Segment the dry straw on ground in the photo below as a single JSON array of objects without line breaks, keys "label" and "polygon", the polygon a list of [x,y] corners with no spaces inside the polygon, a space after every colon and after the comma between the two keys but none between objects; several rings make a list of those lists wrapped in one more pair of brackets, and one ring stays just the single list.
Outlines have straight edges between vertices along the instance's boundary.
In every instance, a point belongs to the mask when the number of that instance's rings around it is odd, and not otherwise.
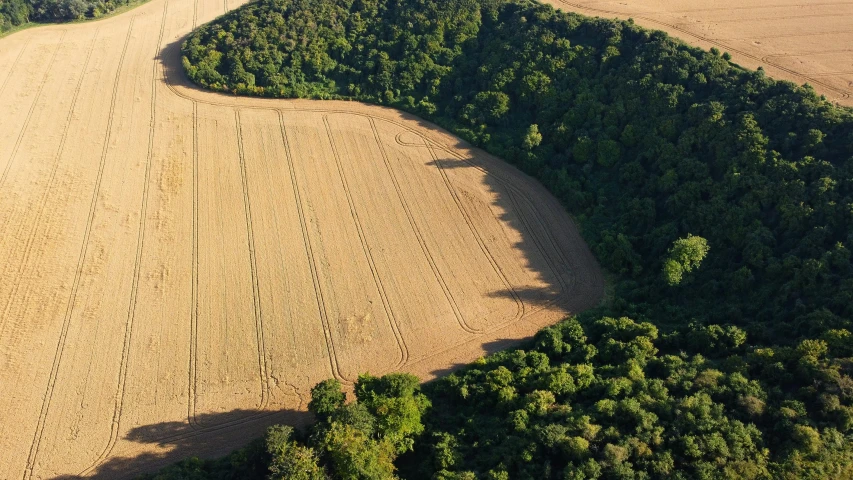
[{"label": "dry straw on ground", "polygon": [[426,379],[492,351],[599,301],[604,286],[600,271],[567,214],[543,188],[504,163],[411,116],[392,110],[352,103],[247,99],[202,92],[185,85],[179,65],[179,43],[191,29],[238,5],[220,1],[156,0],[125,14],[94,23],[31,29],[0,40],[0,327],[0,478],[48,478],[82,475],[116,478],[187,456],[228,452],[275,421],[302,422],[310,386],[328,376],[351,382],[361,372],[409,371]]}]

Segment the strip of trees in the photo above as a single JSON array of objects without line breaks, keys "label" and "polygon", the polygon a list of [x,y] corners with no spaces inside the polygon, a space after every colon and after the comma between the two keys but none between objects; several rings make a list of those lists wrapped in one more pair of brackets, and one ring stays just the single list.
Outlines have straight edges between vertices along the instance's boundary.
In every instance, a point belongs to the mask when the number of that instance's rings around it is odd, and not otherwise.
[{"label": "strip of trees", "polygon": [[105,1],[97,0],[0,0],[0,34],[19,26],[32,22],[43,22],[47,23],[60,22],[90,18],[97,18],[131,2],[131,0],[109,0]]},{"label": "strip of trees", "polygon": [[277,97],[350,98],[395,106],[424,116],[523,169],[544,183],[577,219],[598,260],[612,275],[612,292],[604,306],[540,333],[533,346],[492,356],[425,387],[433,406],[424,416],[425,431],[396,465],[409,478],[846,478],[853,474],[853,295],[853,112],[828,103],[809,87],[774,80],[731,64],[727,54],[703,51],[630,22],[588,18],[522,0],[260,0],[197,30],[182,47],[188,77],[203,87],[236,93]]}]

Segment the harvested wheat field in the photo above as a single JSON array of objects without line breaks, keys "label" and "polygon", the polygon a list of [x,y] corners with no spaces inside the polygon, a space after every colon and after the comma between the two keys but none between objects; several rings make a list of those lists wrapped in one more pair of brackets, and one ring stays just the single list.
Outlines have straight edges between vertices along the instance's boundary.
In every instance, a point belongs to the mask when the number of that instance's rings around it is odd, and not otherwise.
[{"label": "harvested wheat field", "polygon": [[0,478],[122,477],[191,455],[223,454],[275,422],[302,423],[310,386],[330,376],[349,382],[362,372],[408,371],[428,379],[599,302],[604,279],[568,215],[543,188],[504,163],[411,116],[393,110],[345,102],[280,101],[229,97],[198,91],[184,84],[179,57],[180,41],[193,27],[239,5],[223,1],[156,0],[125,14],[100,22],[30,29],[0,40],[0,323]]},{"label": "harvested wheat field", "polygon": [[749,68],[763,67],[770,76],[800,84],[808,83],[828,99],[843,105],[853,106],[853,47],[853,1],[817,0],[726,0],[711,2],[697,2],[693,0],[542,0],[557,8],[603,18],[633,18],[639,25],[664,31],[689,43],[705,49],[715,47],[732,55],[732,61]]}]

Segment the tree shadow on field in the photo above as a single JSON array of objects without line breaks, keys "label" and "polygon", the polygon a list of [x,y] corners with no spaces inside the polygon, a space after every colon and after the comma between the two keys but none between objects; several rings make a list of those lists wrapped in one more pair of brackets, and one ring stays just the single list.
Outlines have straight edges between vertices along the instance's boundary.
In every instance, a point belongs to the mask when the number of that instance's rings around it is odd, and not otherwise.
[{"label": "tree shadow on field", "polygon": [[186,421],[165,422],[135,427],[125,436],[123,440],[139,444],[144,453],[134,453],[131,447],[125,455],[119,448],[113,456],[84,476],[72,475],[57,476],[53,480],[67,480],[83,478],[106,480],[129,478],[145,473],[150,473],[189,457],[218,458],[246,445],[252,439],[262,437],[268,425],[285,424],[301,428],[313,421],[312,415],[306,411],[290,410],[270,411],[236,410],[230,412],[197,415],[196,423],[205,427],[192,426]]},{"label": "tree shadow on field", "polygon": [[[576,222],[564,213],[565,207],[537,180],[525,174],[507,162],[459,139],[453,149],[469,152],[469,156],[461,158],[443,149],[432,149],[438,158],[427,165],[449,172],[453,170],[479,170],[480,187],[493,196],[494,200],[489,207],[494,216],[520,240],[512,242],[512,248],[521,255],[522,266],[531,272],[540,285],[514,285],[486,294],[492,298],[513,298],[523,303],[526,311],[559,305],[571,315],[596,306],[604,295],[604,282],[600,267],[582,237]],[[482,347],[490,352],[508,348],[511,344],[492,350],[486,349],[486,344]],[[428,123],[421,121],[422,126],[436,128]],[[551,223],[554,218],[558,224]]]},{"label": "tree shadow on field", "polygon": [[[511,337],[501,338],[482,343],[481,346],[484,352],[483,356],[487,356],[495,353],[513,348],[524,347],[526,343],[530,342],[531,338],[522,339]],[[430,371],[430,374],[436,378],[433,381],[435,381],[442,377],[464,368],[470,366],[471,362],[457,362],[448,366]]]},{"label": "tree shadow on field", "polygon": [[183,68],[182,63],[181,45],[189,35],[186,35],[166,45],[161,49],[157,58],[163,69],[165,79],[165,83],[171,86],[181,86],[191,88],[198,88],[188,78]]}]

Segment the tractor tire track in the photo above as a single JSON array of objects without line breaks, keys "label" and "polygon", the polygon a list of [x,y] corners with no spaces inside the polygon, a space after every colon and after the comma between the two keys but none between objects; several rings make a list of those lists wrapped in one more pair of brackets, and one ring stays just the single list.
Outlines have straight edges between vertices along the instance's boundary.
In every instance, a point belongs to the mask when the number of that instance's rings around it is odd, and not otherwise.
[{"label": "tractor tire track", "polygon": [[258,280],[256,251],[255,244],[251,202],[249,193],[242,132],[242,126],[240,118],[239,109],[235,109],[235,120],[237,132],[238,148],[240,163],[247,231],[254,301],[254,306],[258,347],[259,372],[260,376],[262,397],[260,410],[266,409],[268,404],[269,386],[268,363],[265,342],[263,316],[260,300],[260,292]]},{"label": "tractor tire track", "polygon": [[294,193],[294,198],[298,213],[306,254],[308,258],[313,282],[313,286],[318,304],[319,315],[321,319],[323,329],[333,375],[338,381],[347,381],[341,373],[333,340],[321,284],[318,273],[318,263],[314,254],[305,218],[304,207],[295,171],[293,156],[287,135],[282,112],[277,110],[282,138],[285,149],[289,172]]},{"label": "tractor tire track", "polygon": [[[15,280],[15,285],[6,302],[6,307],[0,318],[0,331],[2,331],[8,318],[8,311],[20,287],[23,272],[28,262],[35,243],[35,234],[41,222],[50,192],[53,187],[56,173],[58,169],[61,157],[64,151],[69,129],[79,94],[99,31],[99,28],[95,32],[73,95],[69,112],[66,118],[56,155],[54,156],[53,165],[45,191],[41,198],[34,221],[27,236],[24,252],[21,259],[18,271],[14,276]],[[15,238],[20,238],[20,229],[15,234]]]},{"label": "tractor tire track", "polygon": [[[566,282],[554,266],[558,262],[555,262],[553,256],[548,252],[544,246],[544,241],[539,236],[537,232],[531,227],[530,223],[519,204],[519,200],[515,196],[513,192],[508,190],[507,195],[510,202],[514,209],[519,212],[518,217],[521,224],[534,244],[539,253],[546,259],[548,267],[552,274],[559,284],[561,292],[561,296],[566,295],[572,291],[576,280],[572,269],[569,269],[572,281]],[[564,258],[559,258],[558,261],[568,268],[569,265]],[[551,242],[552,249],[557,252],[558,257],[561,257],[559,249]],[[535,212],[535,208],[530,208],[527,212]]]},{"label": "tractor tire track", "polygon": [[[152,68],[150,123],[147,153],[140,213],[140,218],[132,284],[121,357],[118,383],[116,387],[116,403],[114,403],[110,435],[107,444],[95,461],[80,473],[80,477],[92,471],[109,456],[117,441],[120,430],[121,417],[123,412],[126,382],[128,370],[128,360],[136,312],[138,289],[144,243],[150,184],[150,174],[153,155],[156,118],[157,62],[155,61]],[[164,34],[166,17],[168,6],[168,0],[164,4],[160,28],[155,55],[160,51]]]},{"label": "tractor tire track", "polygon": [[836,72],[829,72],[817,74],[814,74],[815,77],[831,77],[847,75],[853,75],[853,71],[838,71]]},{"label": "tractor tire track", "polygon": [[774,8],[778,8],[782,7],[787,8],[802,8],[809,7],[832,6],[840,6],[853,5],[853,2],[830,2],[826,3],[817,3],[795,4],[782,5],[777,4],[754,6],[743,6],[739,7],[735,6],[729,7],[718,7],[704,8],[689,10],[678,10],[670,12],[675,14],[686,13],[694,13],[714,11],[750,10]]},{"label": "tractor tire track", "polygon": [[499,323],[501,324],[507,323],[516,321],[524,316],[526,306],[508,279],[486,244],[479,232],[476,228],[470,215],[464,207],[458,193],[447,175],[443,163],[435,153],[434,145],[421,136],[424,141],[433,161],[440,173],[447,189],[456,204],[466,223],[483,253],[488,260],[495,273],[499,276],[507,291],[516,303],[517,307],[517,311],[514,319]]},{"label": "tractor tire track", "polygon": [[2,85],[0,85],[0,97],[1,97],[10,79],[13,75],[15,69],[18,63],[32,40],[30,37],[24,44],[10,67],[9,71]]},{"label": "tractor tire track", "polygon": [[380,294],[381,299],[389,321],[389,325],[392,330],[398,344],[400,352],[400,358],[397,364],[392,368],[400,368],[408,362],[409,354],[409,350],[407,345],[400,332],[399,323],[390,306],[383,283],[377,272],[374,259],[367,242],[363,227],[359,219],[351,191],[346,180],[338,150],[334,140],[331,128],[328,122],[328,115],[324,114],[322,118],[325,126],[329,142],[331,146],[341,180],[349,205],[351,215],[356,227],[361,245],[370,268],[373,279]]},{"label": "tractor tire track", "polygon": [[732,19],[727,19],[709,20],[702,23],[717,24],[728,24],[757,21],[780,20],[792,20],[808,18],[837,17],[839,14],[817,13],[813,13],[811,14],[791,15],[771,17],[748,17]]},{"label": "tractor tire track", "polygon": [[189,368],[188,423],[193,430],[206,431],[226,425],[235,426],[269,415],[265,411],[269,405],[269,372],[259,288],[253,225],[248,187],[239,108],[234,108],[236,132],[241,173],[241,178],[250,262],[258,359],[259,379],[261,383],[261,400],[258,406],[258,413],[212,425],[206,425],[200,421],[196,408],[198,401],[198,290],[199,275],[198,220],[198,120],[197,103],[193,100],[193,246],[193,266],[192,307],[190,364]]},{"label": "tractor tire track", "polygon": [[50,407],[59,369],[64,351],[67,334],[82,273],[84,261],[87,251],[105,164],[112,132],[112,127],[119,82],[121,78],[121,73],[136,16],[132,16],[129,24],[127,33],[117,69],[112,91],[108,120],[107,131],[101,155],[98,172],[92,198],[83,241],[70,296],[67,304],[66,313],[63,323],[48,383],[48,387],[44,396],[38,422],[28,457],[27,464],[23,477],[26,480],[32,478],[38,453],[43,435],[48,411]]},{"label": "tractor tire track", "polygon": [[[411,131],[424,142],[423,144],[402,142],[400,133],[396,137],[397,143],[403,146],[434,148],[439,149],[455,157],[459,160],[471,167],[476,169],[482,173],[488,178],[492,178],[496,183],[507,189],[508,199],[518,213],[524,227],[534,242],[534,244],[539,252],[548,263],[548,267],[552,272],[554,276],[560,284],[565,296],[571,290],[573,286],[567,286],[563,281],[560,275],[557,274],[552,257],[545,250],[542,246],[542,242],[536,235],[521,213],[522,211],[519,207],[516,199],[513,195],[514,192],[523,196],[529,203],[529,200],[522,191],[498,175],[487,171],[467,158],[448,148],[441,145],[435,144],[421,135]],[[501,322],[490,330],[499,329],[513,321],[522,317],[540,310],[545,307],[536,308],[532,310],[519,298],[519,301],[523,303],[524,311],[522,315],[513,320]],[[455,188],[447,177],[446,185],[455,193]],[[439,169],[443,169],[433,152],[432,156]],[[530,211],[534,215],[539,215],[539,212],[532,205]],[[458,205],[464,216],[468,214],[459,203]],[[567,266],[571,264],[563,259],[563,264]],[[517,295],[513,289],[507,291]],[[552,240],[552,246],[559,252]],[[506,283],[510,284],[507,278]],[[554,302],[548,302],[547,305]]]},{"label": "tractor tire track", "polygon": [[195,412],[197,400],[197,380],[198,322],[199,259],[198,220],[198,193],[199,189],[198,170],[198,104],[192,100],[193,112],[193,156],[193,181],[192,222],[192,276],[191,299],[190,344],[188,394],[187,419],[191,428],[201,428],[196,422]]},{"label": "tractor tire track", "polygon": [[[531,207],[530,213],[535,218],[542,228],[561,261],[568,267],[572,266],[573,262],[569,261],[562,250],[557,247],[557,243],[549,229],[545,228],[546,223],[538,210],[532,206],[533,202],[528,193],[524,191],[506,179],[497,174],[488,171],[457,152],[445,146],[434,144],[435,148],[440,149],[482,172],[486,176],[492,178],[510,192],[523,198]],[[593,273],[587,280],[578,283],[585,288],[584,292],[589,289],[590,296],[597,296],[592,293],[598,291],[604,283],[603,278],[598,272],[599,270],[593,259],[581,268],[584,273]],[[573,241],[569,244],[577,249],[579,245],[586,245],[576,228],[570,230]],[[582,254],[577,257],[587,260],[587,255]],[[548,266],[553,269],[553,262]],[[571,274],[576,278],[576,271]],[[545,255],[544,251],[540,249],[541,254]]]},{"label": "tractor tire track", "polygon": [[[28,128],[34,110],[39,101],[45,84],[51,72],[53,64],[62,45],[62,42],[66,34],[66,30],[62,30],[62,34],[52,55],[47,68],[39,84],[35,97],[25,118],[25,121],[18,135],[12,151],[0,179],[0,191],[2,189],[8,174],[15,159],[24,135]],[[5,230],[5,224],[0,230]]]},{"label": "tractor tire track", "polygon": [[482,329],[477,329],[468,325],[456,301],[453,297],[448,286],[437,265],[433,255],[430,251],[405,197],[391,166],[387,153],[382,143],[373,117],[368,117],[369,123],[386,168],[394,186],[397,196],[424,255],[432,270],[437,282],[438,282],[453,311],[460,328],[469,333],[475,334],[484,332]]},{"label": "tractor tire track", "polygon": [[[422,147],[432,145],[434,149],[439,149],[478,170],[485,176],[491,178],[498,184],[507,189],[510,200],[518,212],[522,211],[518,206],[518,195],[530,206],[529,212],[540,226],[541,231],[545,233],[547,240],[564,266],[571,267],[573,263],[565,255],[562,249],[557,247],[557,243],[550,231],[545,226],[547,222],[542,218],[541,214],[534,206],[529,194],[498,174],[487,170],[452,149],[428,140],[416,132],[409,130],[424,141],[424,144],[403,142],[399,133],[396,138],[398,144],[413,147]],[[600,276],[594,275],[587,280],[578,282],[576,273],[573,268],[570,273],[573,280],[569,284],[565,284],[565,295],[574,291],[578,283],[591,291],[597,291],[598,287],[604,283]],[[554,268],[553,258],[542,245],[546,240],[539,238],[524,215],[520,215],[527,231],[534,240],[538,250],[548,261],[548,267],[554,272],[557,279],[561,281]],[[598,268],[594,265],[583,265],[582,271],[587,272]],[[584,241],[572,229],[574,244]]]}]

